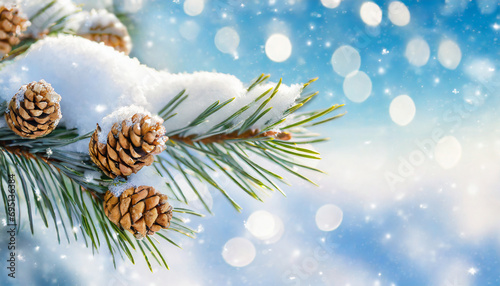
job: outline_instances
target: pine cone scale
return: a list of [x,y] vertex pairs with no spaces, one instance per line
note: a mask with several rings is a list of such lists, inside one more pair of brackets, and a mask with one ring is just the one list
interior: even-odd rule
[[9,127],[17,134],[23,137],[32,139],[46,135],[54,130],[58,123],[61,116],[59,102],[61,98],[53,89],[49,84],[42,80],[38,82],[33,82],[23,86],[17,94],[13,97],[9,103],[7,112],[5,114],[5,118]]
[[109,191],[106,193],[104,201],[104,208],[106,216],[114,223],[120,227],[134,234],[136,238],[140,239],[153,234],[161,229],[165,229],[169,227],[172,216],[172,206],[167,202],[168,196],[158,193],[153,187],[141,186],[136,188],[129,188],[122,193],[119,198],[115,196]]
[[[151,165],[154,161],[154,156],[165,150],[165,143],[168,139],[165,135],[165,128],[161,125],[163,122],[159,117],[151,125],[147,122],[152,122],[152,118],[148,115],[140,114],[136,114],[130,119],[114,124],[109,132],[106,136],[106,144],[99,142],[100,126],[97,127],[89,143],[89,153],[94,163],[98,166],[109,176],[113,178],[117,176],[128,176],[139,171],[142,167]],[[145,130],[148,138],[136,134],[134,130]]]
[[19,37],[23,31],[25,31],[28,23],[26,19],[20,16],[18,9],[14,8],[9,9],[5,6],[1,5],[0,8],[1,13],[0,14],[0,58],[4,57],[7,54],[12,50],[12,48],[20,43]]

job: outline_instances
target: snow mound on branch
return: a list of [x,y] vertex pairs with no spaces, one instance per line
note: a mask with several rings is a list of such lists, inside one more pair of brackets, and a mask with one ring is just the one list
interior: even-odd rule
[[[133,106],[122,107],[103,118],[103,119],[100,125],[101,129],[101,133],[99,135],[99,142],[105,144],[107,141],[107,136],[111,130],[114,123],[119,123],[123,121],[127,121],[128,119],[127,125],[132,125],[131,117],[137,113],[151,116],[151,123],[152,125],[158,122],[164,121],[159,116],[153,115],[143,107],[132,105]],[[121,130],[121,125],[119,127]]]
[[[144,108],[152,114],[156,114],[175,96],[184,89],[189,96],[175,110],[176,115],[164,124],[168,132],[185,127],[210,105],[217,101],[222,102],[234,98],[232,102],[185,135],[201,134],[222,121],[275,85],[271,83],[257,86],[249,92],[241,81],[232,75],[210,72],[172,74],[150,68],[110,47],[79,37],[65,35],[56,37],[49,37],[34,44],[29,51],[4,67],[0,72],[0,99],[10,100],[20,87],[26,83],[43,79],[48,82],[61,97],[61,108],[63,117],[60,124],[64,124],[68,128],[78,128],[80,135],[93,131],[97,123],[104,127],[103,118],[120,108],[133,105]],[[278,120],[285,110],[289,108],[300,94],[301,85],[286,86],[282,84],[279,91],[266,107],[274,107],[251,128],[260,129],[266,121]],[[261,100],[241,115],[240,120],[252,115],[264,99]],[[82,152],[86,149],[82,143]]]

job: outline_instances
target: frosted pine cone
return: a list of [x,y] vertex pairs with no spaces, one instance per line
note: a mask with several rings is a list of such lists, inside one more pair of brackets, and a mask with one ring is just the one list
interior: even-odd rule
[[84,18],[78,31],[77,34],[83,37],[96,42],[101,42],[108,46],[113,47],[116,51],[124,52],[127,56],[130,52],[132,47],[130,36],[126,28],[115,15],[105,10],[93,10],[90,12],[84,12]]
[[112,178],[119,176],[125,177],[138,172],[142,167],[151,165],[154,160],[154,156],[160,153],[166,149],[165,142],[169,139],[165,135],[166,129],[162,126],[163,120],[154,120],[148,115],[141,114],[137,113],[128,120],[124,120],[120,123],[115,123],[108,134],[106,143],[99,142],[99,136],[101,129],[98,125],[90,140],[89,149],[89,153],[92,160],[102,171]]
[[55,129],[61,118],[60,104],[61,96],[55,92],[51,85],[41,79],[39,82],[32,82],[27,85],[23,85],[17,94],[11,100],[8,106],[8,109],[5,114],[5,118],[9,127],[17,134],[23,137],[32,139],[47,135]]
[[141,186],[136,188],[132,187],[124,191],[118,199],[112,192],[108,190],[105,195],[104,202],[104,210],[107,217],[116,225],[132,233],[137,239],[141,239],[158,231],[169,227],[172,216],[172,206],[167,202],[168,198],[167,196],[158,192],[153,187]]
[[18,8],[10,8],[10,9],[5,6],[0,6],[0,59],[7,55],[11,51],[13,46],[15,46],[20,43],[19,37],[22,32],[26,30],[28,24],[27,19],[20,15]]

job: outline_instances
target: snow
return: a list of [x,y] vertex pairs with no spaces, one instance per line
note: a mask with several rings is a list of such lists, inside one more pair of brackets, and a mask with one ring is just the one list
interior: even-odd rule
[[119,123],[118,129],[121,130],[121,122],[126,121],[128,126],[132,125],[131,119],[133,115],[138,114],[148,115],[151,116],[151,125],[155,125],[158,121],[160,124],[164,121],[159,116],[153,115],[144,108],[139,106],[132,105],[130,106],[122,107],[113,112],[105,117],[103,119],[100,125],[101,129],[101,132],[98,137],[99,138],[99,142],[105,144],[107,141],[107,137],[112,128],[115,123]]
[[147,166],[142,168],[139,172],[128,176],[125,183],[124,178],[118,177],[114,180],[113,185],[109,189],[113,194],[114,196],[118,197],[126,190],[133,187],[146,186],[150,186],[154,188],[159,192],[165,194],[167,191],[167,180],[160,175],[153,166]]
[[[185,127],[209,106],[218,100],[223,102],[234,97],[236,99],[219,112],[209,117],[207,122],[199,125],[188,134],[200,134],[219,123],[246,104],[253,100],[275,84],[269,83],[256,87],[248,93],[244,84],[234,76],[213,72],[202,72],[173,74],[163,71],[159,71],[140,64],[138,60],[130,58],[110,47],[75,36],[60,36],[46,38],[33,45],[28,52],[18,58],[0,71],[0,90],[2,99],[9,100],[23,84],[43,79],[49,83],[62,98],[61,105],[63,116],[61,123],[70,128],[78,128],[80,135],[93,131],[98,122],[105,130],[107,125],[103,123],[103,118],[120,108],[133,105],[144,108],[152,114],[156,114],[176,95],[185,88],[189,96],[175,111],[179,114],[165,123],[166,130],[174,130]],[[274,99],[268,104],[274,109],[256,123],[253,128],[259,129],[267,120],[278,119],[285,110],[291,106],[300,93],[301,85],[286,86],[282,84]],[[256,109],[258,105],[251,108],[241,115],[240,119],[250,116]],[[85,142],[76,150],[84,152]]]
[[279,33],[270,36],[267,40],[265,46],[265,52],[268,58],[275,62],[283,62],[287,60],[290,56],[292,52],[292,44],[287,36]]
[[103,9],[95,10],[88,11],[83,11],[78,15],[82,22],[77,32],[79,35],[99,33],[102,34],[109,34],[116,35],[120,37],[129,37],[126,27],[119,21],[115,14],[111,13]]
[[[70,0],[58,0],[41,14],[36,18],[31,20],[31,25],[27,28],[27,33],[31,34],[36,37],[38,37],[45,33],[52,24],[61,18],[75,13],[80,9]],[[23,13],[25,13],[30,19],[39,12],[41,7],[48,5],[51,1],[45,0],[19,0],[19,6]],[[74,15],[67,18],[64,26],[66,31],[71,30],[77,30],[79,23],[77,19]],[[57,29],[63,25],[59,24],[53,27],[53,29]]]

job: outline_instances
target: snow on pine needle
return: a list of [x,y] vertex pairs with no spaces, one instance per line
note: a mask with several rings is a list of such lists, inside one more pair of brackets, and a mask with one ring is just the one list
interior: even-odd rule
[[[275,88],[277,84],[267,83],[255,85],[251,90],[235,77],[231,75],[212,72],[202,72],[173,74],[163,71],[158,71],[141,64],[138,60],[117,52],[112,48],[78,37],[65,35],[56,37],[49,37],[32,45],[29,51],[4,67],[0,72],[0,97],[5,100],[10,99],[24,83],[43,79],[50,83],[56,91],[62,96],[61,105],[63,116],[61,123],[70,129],[77,127],[79,134],[85,134],[95,129],[97,123],[102,124],[104,117],[120,108],[133,105],[144,108],[153,114],[159,113],[164,106],[183,90],[188,95],[173,111],[177,114],[164,123],[168,133],[174,130],[186,130],[182,135],[201,134],[210,130],[227,117],[264,94],[270,98],[267,107],[272,107],[249,127],[256,129],[263,128],[266,122],[280,119],[300,95],[302,86],[297,84],[292,86],[280,85],[279,90]],[[223,104],[223,112],[215,112],[191,128],[185,129],[205,110],[216,102]],[[240,121],[255,114],[260,104],[253,104],[238,116]],[[85,151],[87,141],[77,145],[76,151]]]

